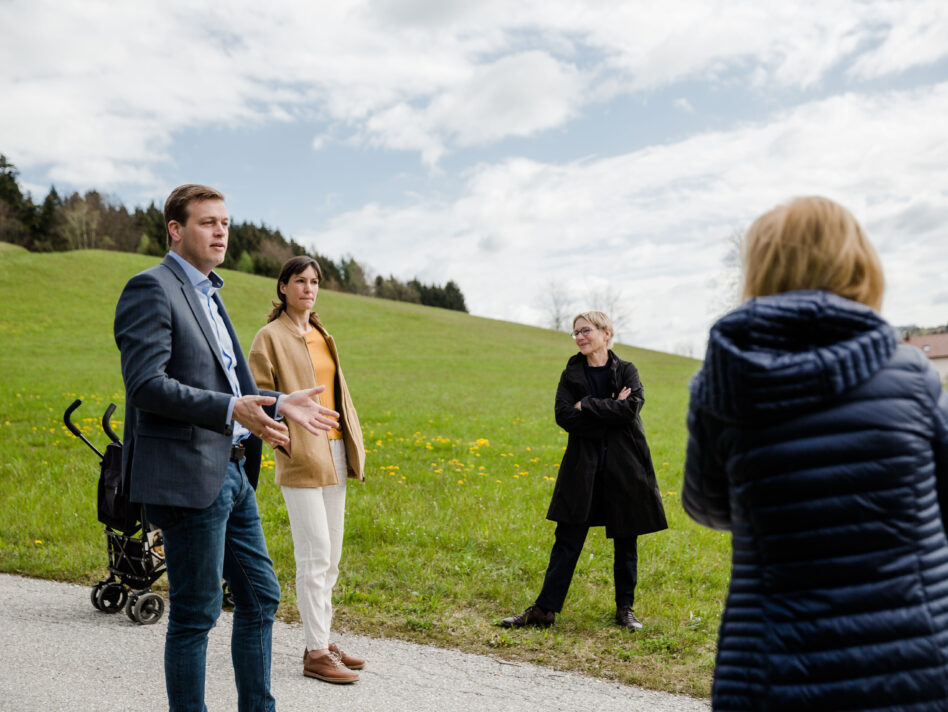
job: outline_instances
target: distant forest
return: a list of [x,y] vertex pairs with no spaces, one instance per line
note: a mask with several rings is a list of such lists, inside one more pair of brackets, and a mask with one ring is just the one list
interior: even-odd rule
[[[166,232],[162,210],[152,202],[147,208],[136,207],[133,212],[117,201],[94,190],[62,197],[53,186],[42,203],[34,203],[31,196],[21,191],[15,166],[0,153],[0,241],[16,244],[34,252],[100,249],[160,256],[166,253]],[[279,230],[249,222],[235,222],[230,224],[228,248],[222,267],[276,278],[284,261],[291,257],[304,254],[315,258],[323,270],[323,287],[338,291],[415,303],[467,312],[464,296],[455,282],[449,280],[444,286],[420,283],[416,278],[404,283],[393,276],[371,278],[368,269],[350,256],[335,261],[283,236]]]

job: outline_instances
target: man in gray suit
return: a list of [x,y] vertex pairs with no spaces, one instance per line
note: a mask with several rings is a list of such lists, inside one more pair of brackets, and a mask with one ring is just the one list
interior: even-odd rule
[[222,603],[221,578],[227,581],[235,603],[231,649],[238,695],[238,710],[269,711],[276,709],[270,690],[271,633],[281,592],[267,552],[254,492],[260,470],[261,440],[276,448],[290,446],[284,416],[302,424],[314,437],[336,425],[337,414],[311,400],[322,388],[289,393],[258,392],[218,293],[224,282],[212,269],[223,261],[227,246],[229,220],[222,194],[207,186],[185,185],[174,190],[164,206],[170,251],[160,264],[133,277],[127,284],[116,307],[114,334],[119,349],[126,392],[123,463],[132,501],[144,503],[147,521],[163,530],[170,595],[170,607],[165,649],[165,672],[170,711],[204,712],[205,658],[208,632],[216,623]]

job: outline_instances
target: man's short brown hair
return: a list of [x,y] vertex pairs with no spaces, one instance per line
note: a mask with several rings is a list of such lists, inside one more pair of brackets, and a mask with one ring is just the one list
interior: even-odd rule
[[198,184],[185,184],[174,189],[167,199],[164,208],[164,219],[166,230],[167,247],[170,249],[172,242],[168,224],[173,221],[185,226],[189,215],[189,204],[196,201],[215,200],[224,200],[223,194],[216,190],[207,186]]

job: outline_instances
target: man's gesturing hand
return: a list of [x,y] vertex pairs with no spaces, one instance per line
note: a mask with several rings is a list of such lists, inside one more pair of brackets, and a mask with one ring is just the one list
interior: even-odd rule
[[326,431],[339,427],[338,420],[340,414],[317,403],[311,398],[324,390],[326,386],[318,386],[314,388],[300,390],[284,396],[280,401],[280,413],[286,417],[298,423],[312,434],[317,435],[322,431]]
[[277,400],[273,397],[256,395],[247,395],[236,399],[233,411],[233,419],[240,423],[256,436],[274,448],[287,445],[289,442],[288,431],[285,425],[270,418],[262,408],[266,405],[271,405]]

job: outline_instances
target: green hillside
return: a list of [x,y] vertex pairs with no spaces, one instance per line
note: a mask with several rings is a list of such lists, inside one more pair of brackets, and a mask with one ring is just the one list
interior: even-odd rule
[[[364,427],[367,456],[367,483],[350,483],[345,547],[337,593],[337,627],[361,633],[401,638],[540,663],[660,689],[707,696],[712,672],[714,640],[727,581],[729,537],[697,527],[682,513],[679,498],[685,439],[686,383],[698,365],[692,360],[620,345],[615,351],[639,366],[647,397],[643,417],[672,529],[640,539],[640,569],[636,611],[647,627],[636,635],[613,626],[612,551],[601,530],[591,532],[563,613],[551,630],[507,631],[495,625],[499,618],[525,608],[538,594],[555,527],[544,518],[566,438],[553,422],[552,405],[559,374],[575,347],[565,334],[438,309],[323,291],[316,307],[337,340],[350,389]],[[40,254],[0,250],[0,449],[0,571],[86,583],[102,578],[106,562],[105,541],[94,510],[98,459],[62,426],[63,409],[77,396],[85,401],[76,418],[93,442],[106,443],[96,423],[110,400],[120,405],[114,421],[119,434],[124,394],[112,332],[113,307],[127,278],[156,262],[156,258],[99,251]],[[265,463],[259,495],[266,535],[284,593],[282,616],[296,618],[292,542],[282,497],[272,481],[272,459]],[[223,296],[245,350],[264,321],[275,286],[271,280],[226,270]]]
[[13,254],[26,254],[28,251],[23,247],[6,242],[0,242],[0,256],[7,256]]

